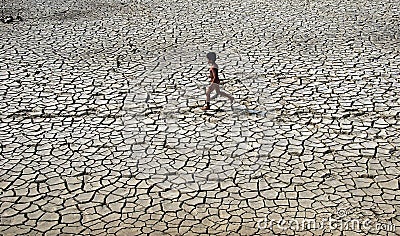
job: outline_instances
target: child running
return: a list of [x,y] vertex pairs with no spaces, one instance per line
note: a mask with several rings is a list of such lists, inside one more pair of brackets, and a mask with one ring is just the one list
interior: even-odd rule
[[206,104],[200,109],[205,110],[209,110],[210,108],[210,94],[215,90],[217,94],[228,98],[232,104],[234,99],[231,95],[225,92],[220,90],[220,85],[219,87],[220,81],[218,75],[218,65],[215,63],[216,59],[216,54],[213,52],[208,52],[206,56],[210,65],[210,74],[209,76],[211,84],[210,85],[207,89],[206,92]]

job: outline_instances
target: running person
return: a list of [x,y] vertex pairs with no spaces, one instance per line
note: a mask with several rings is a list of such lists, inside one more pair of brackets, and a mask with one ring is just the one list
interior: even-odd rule
[[218,65],[215,63],[216,59],[216,54],[213,52],[208,52],[206,56],[210,65],[210,74],[209,76],[211,84],[210,85],[207,89],[206,92],[206,104],[200,109],[205,110],[209,110],[210,108],[210,94],[215,90],[217,94],[228,98],[232,104],[234,99],[231,95],[225,92],[220,90],[220,81],[218,75]]

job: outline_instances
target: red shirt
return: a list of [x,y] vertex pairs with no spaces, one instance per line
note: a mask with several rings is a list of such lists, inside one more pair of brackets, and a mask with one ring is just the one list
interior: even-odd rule
[[211,79],[212,80],[209,82],[214,83],[220,84],[220,81],[218,75],[218,68],[212,67],[210,69],[210,76],[209,76]]

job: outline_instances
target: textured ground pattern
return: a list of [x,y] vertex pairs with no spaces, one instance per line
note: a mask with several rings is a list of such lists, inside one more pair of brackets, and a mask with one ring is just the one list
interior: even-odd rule
[[[399,0],[315,0],[271,1],[253,0],[189,1],[169,0],[140,1],[96,0],[37,1],[1,0],[1,19],[13,15],[14,21],[0,24],[0,235],[359,235],[400,235],[400,57]],[[214,98],[210,111],[202,112],[199,108],[204,102],[208,71],[205,55],[209,51],[216,51],[224,89],[235,96],[233,108],[222,96]]]

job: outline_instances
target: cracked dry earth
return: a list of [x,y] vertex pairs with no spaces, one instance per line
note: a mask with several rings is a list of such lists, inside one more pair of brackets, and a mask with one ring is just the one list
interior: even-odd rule
[[[0,143],[0,235],[357,235],[400,235],[400,229],[400,137],[400,109],[399,2],[386,0],[352,1],[315,0],[305,1],[267,1],[255,0],[233,1],[120,1],[114,0],[38,1],[2,0],[2,15],[21,16],[22,20],[0,25]],[[208,51],[216,51],[224,89],[235,95],[233,110],[224,98],[215,97],[210,111],[202,112],[199,108],[204,102],[204,89],[209,80],[205,55]],[[359,220],[359,225],[341,223]],[[323,224],[327,219],[335,220],[334,224]]]

